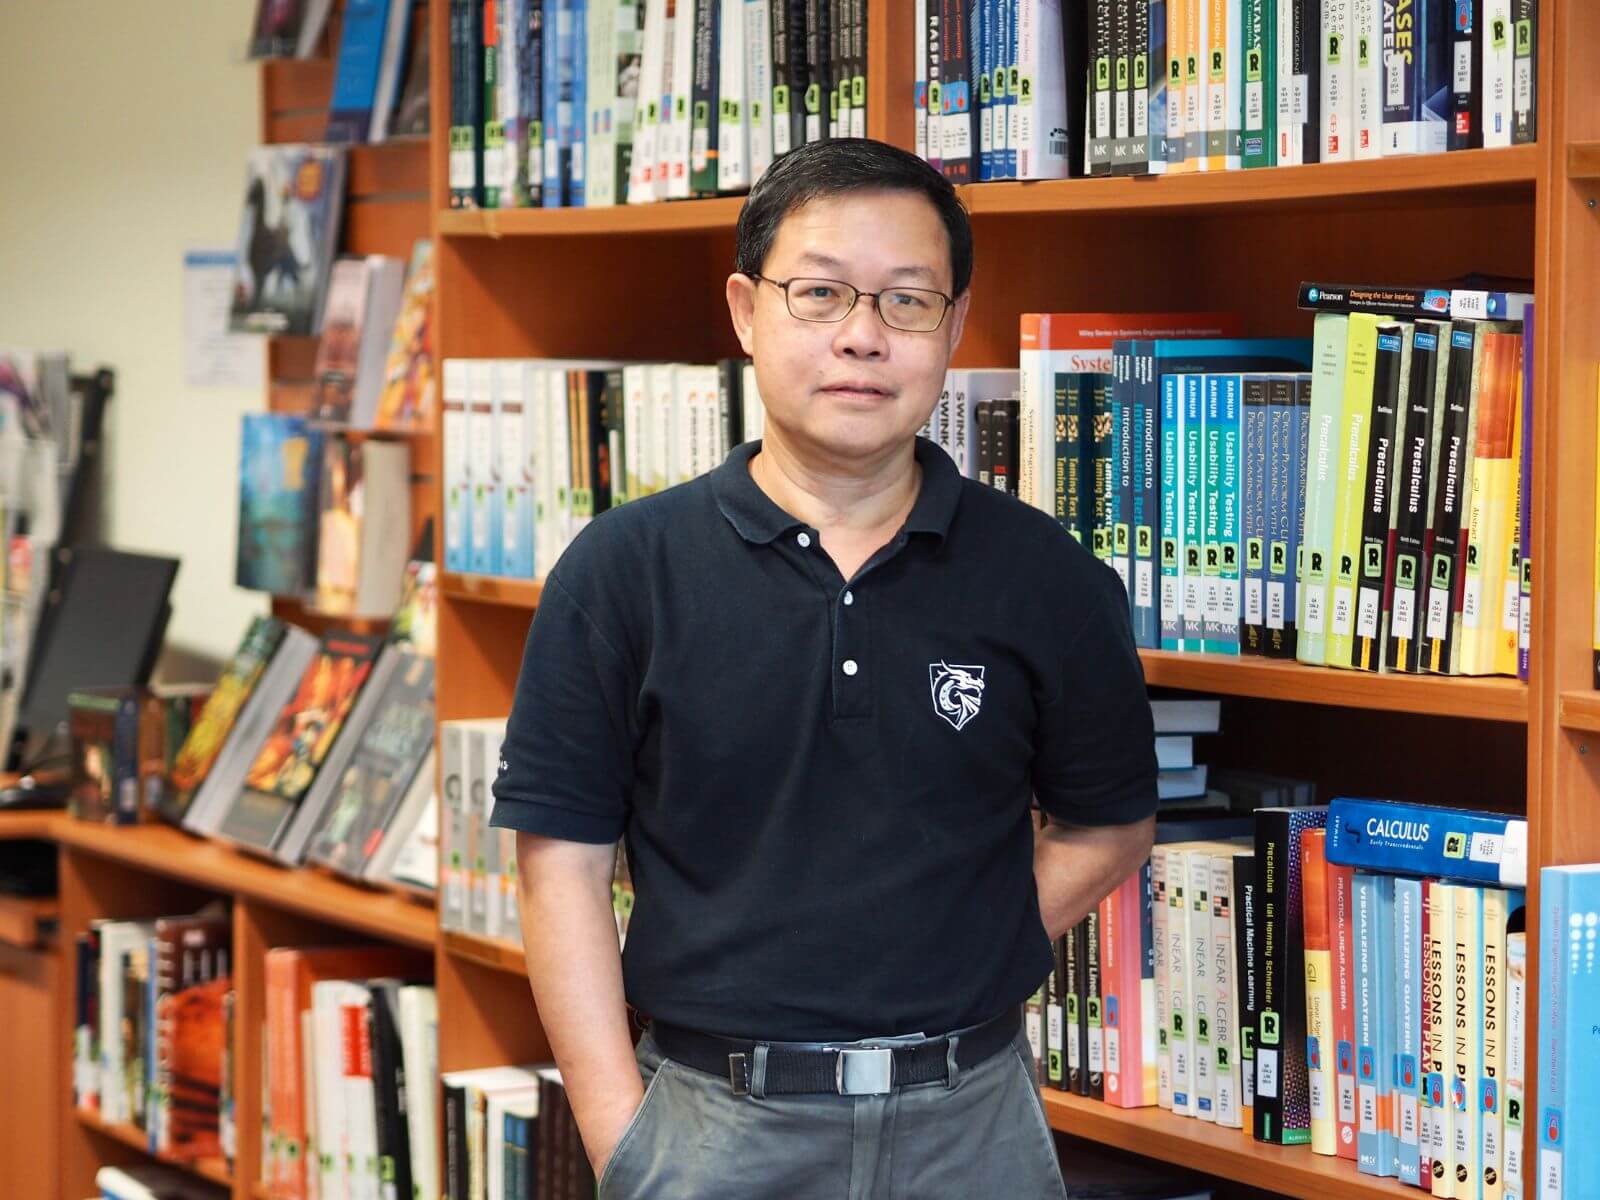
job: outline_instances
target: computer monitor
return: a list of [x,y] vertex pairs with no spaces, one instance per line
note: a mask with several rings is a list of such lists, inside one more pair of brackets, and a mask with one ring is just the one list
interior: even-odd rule
[[27,758],[35,758],[56,740],[64,746],[70,692],[86,687],[147,684],[160,649],[171,610],[169,596],[180,563],[176,559],[123,552],[102,547],[59,547],[52,553],[50,582],[33,643],[16,724],[26,734]]

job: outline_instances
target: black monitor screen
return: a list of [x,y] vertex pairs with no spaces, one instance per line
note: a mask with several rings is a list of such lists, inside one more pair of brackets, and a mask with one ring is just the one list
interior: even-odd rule
[[50,583],[30,658],[18,722],[32,737],[48,737],[68,720],[68,694],[83,687],[147,684],[162,641],[169,612],[169,595],[178,567],[178,560],[93,548],[57,548],[52,558]]

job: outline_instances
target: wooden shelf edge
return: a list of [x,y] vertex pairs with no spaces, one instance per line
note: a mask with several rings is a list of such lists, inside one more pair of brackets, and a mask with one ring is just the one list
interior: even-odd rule
[[519,976],[525,976],[528,970],[522,949],[514,944],[458,931],[441,931],[439,935],[442,947],[450,954],[487,967]]
[[1567,147],[1567,174],[1570,179],[1578,180],[1582,179],[1587,180],[1600,179],[1600,140],[1572,142]]
[[1049,1126],[1055,1130],[1301,1200],[1360,1200],[1418,1194],[1394,1180],[1362,1175],[1350,1161],[1313,1154],[1308,1146],[1284,1147],[1256,1142],[1246,1131],[1226,1129],[1157,1108],[1122,1109],[1106,1103],[1046,1088],[1041,1092]]
[[593,208],[533,208],[477,210],[446,210],[435,214],[435,233],[440,236],[502,238],[511,237],[666,234],[732,231],[745,198],[741,196],[722,197]]
[[118,827],[68,820],[58,826],[57,840],[72,848],[223,894],[237,896],[395,942],[427,949],[435,944],[438,923],[434,907],[397,893],[371,890],[315,872],[278,866],[255,858],[217,842],[203,840],[163,826]]
[[231,1189],[233,1185],[233,1174],[224,1158],[206,1158],[189,1161],[168,1157],[150,1149],[147,1132],[129,1123],[107,1122],[94,1113],[80,1109],[73,1109],[76,1119],[83,1127],[147,1154],[153,1160],[178,1169],[187,1171],[216,1184]]
[[54,936],[59,918],[60,906],[56,898],[35,898],[0,895],[0,942],[20,949],[33,949],[44,945]]
[[441,594],[455,599],[529,609],[537,608],[542,589],[542,582],[477,575],[445,572],[440,574],[438,587]]
[[1600,733],[1600,691],[1590,690],[1569,690],[1559,694],[1558,720],[1561,727],[1567,729]]
[[1005,214],[1082,213],[1303,206],[1320,201],[1365,202],[1447,193],[1456,198],[1475,193],[1485,195],[1531,189],[1538,172],[1537,146],[1525,145],[1506,148],[1243,171],[1185,173],[1178,175],[1030,181],[1001,181],[963,186],[959,191],[974,217]]
[[34,839],[53,840],[59,824],[69,819],[59,810],[26,810],[0,813],[0,841]]
[[1141,649],[1147,685],[1305,703],[1468,718],[1523,724],[1528,721],[1529,697],[1527,683],[1505,677],[1452,677],[1404,674],[1379,674],[1310,666],[1284,660],[1173,652]]

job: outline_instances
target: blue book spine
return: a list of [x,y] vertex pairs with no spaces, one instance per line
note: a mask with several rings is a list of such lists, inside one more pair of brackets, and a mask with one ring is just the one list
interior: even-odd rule
[[387,26],[390,0],[350,0],[344,7],[343,26],[331,99],[326,141],[364,143],[369,139],[371,121]]
[[1422,889],[1419,879],[1395,878],[1393,937],[1396,1020],[1394,1024],[1397,1039],[1394,1066],[1395,1115],[1398,1147],[1398,1177],[1405,1183],[1421,1187],[1421,1152],[1419,1117],[1421,1082],[1419,1063],[1421,1050],[1421,988],[1422,954],[1421,935]]
[[1196,374],[1179,376],[1183,389],[1184,414],[1183,435],[1183,542],[1184,564],[1182,573],[1184,637],[1184,650],[1198,651],[1203,648],[1205,602],[1204,551],[1204,518],[1206,487],[1205,458],[1204,377]]
[[1017,145],[1020,123],[1017,107],[1019,97],[1020,75],[1017,47],[1018,25],[1018,0],[1001,0],[1002,12],[1002,42],[998,49],[998,56],[1006,73],[1007,82],[1001,116],[1004,126],[1004,146],[997,166],[999,178],[1014,179],[1018,177],[1018,160]]
[[1259,656],[1265,653],[1265,572],[1267,541],[1267,499],[1268,441],[1270,420],[1269,399],[1269,380],[1263,376],[1246,376],[1241,383],[1243,450],[1240,465],[1242,508],[1242,619],[1240,629],[1241,652]]
[[1153,649],[1159,645],[1159,617],[1156,592],[1156,536],[1159,526],[1161,455],[1159,441],[1160,382],[1154,372],[1153,341],[1137,342],[1134,360],[1135,432],[1134,525],[1133,533],[1135,625],[1136,645]]
[[1232,655],[1238,654],[1238,527],[1239,375],[1209,375],[1205,377],[1205,422],[1206,486],[1204,540],[1205,609],[1203,633],[1205,652]]
[[568,172],[570,193],[569,204],[574,207],[585,207],[586,130],[587,126],[587,66],[588,60],[587,13],[589,0],[573,0],[572,66],[572,99],[571,120],[569,125],[570,165]]
[[1327,845],[1328,861],[1361,869],[1439,878],[1459,882],[1518,888],[1526,884],[1527,821],[1490,813],[1358,798],[1335,798],[1330,805]]
[[1394,976],[1395,945],[1393,935],[1395,911],[1395,878],[1385,875],[1376,875],[1377,895],[1376,923],[1373,929],[1376,968],[1373,981],[1378,1010],[1377,1016],[1378,1052],[1376,1061],[1379,1091],[1378,1152],[1382,1176],[1393,1177],[1398,1176],[1401,1153],[1396,1121],[1395,1050],[1397,1042],[1397,997],[1389,982]]
[[[1597,935],[1600,931],[1600,866],[1546,867],[1541,873],[1539,1018],[1537,1024],[1539,1044],[1537,1087],[1540,1118],[1536,1191],[1541,1200],[1600,1196],[1600,1141],[1584,1133],[1600,1110],[1600,1072],[1594,1069],[1592,1028],[1600,1003],[1600,966],[1597,962]],[[1580,1135],[1571,1140],[1565,1136],[1569,1127]]]
[[1159,649],[1179,652],[1185,648],[1182,609],[1183,524],[1181,519],[1183,411],[1180,376],[1166,375],[1161,377],[1160,451],[1161,455],[1160,493],[1160,604]]
[[1286,614],[1291,610],[1289,606],[1293,577],[1292,526],[1298,524],[1298,514],[1292,511],[1292,473],[1294,445],[1294,387],[1286,376],[1275,376],[1268,381],[1268,395],[1265,494],[1265,568],[1263,574],[1263,626],[1264,654],[1273,658],[1292,657],[1292,648],[1287,645]]
[[972,68],[980,141],[978,176],[980,182],[995,179],[996,141],[994,134],[995,100],[992,88],[996,33],[998,0],[978,0],[972,7],[972,23],[974,30],[971,39]]
[[1381,986],[1377,948],[1379,913],[1377,876],[1357,872],[1352,880],[1353,932],[1355,959],[1353,1012],[1356,1046],[1357,1126],[1357,1167],[1364,1174],[1383,1175],[1379,1138],[1381,1111],[1380,1005],[1378,996]]
[[560,169],[565,141],[564,113],[561,98],[562,45],[564,41],[570,45],[571,31],[570,0],[546,0],[542,57],[543,152],[540,167],[542,178],[542,206],[547,207],[562,207],[565,202]]
[[1133,414],[1132,342],[1120,340],[1114,343],[1113,360],[1111,468],[1111,564],[1118,574],[1129,597],[1130,615],[1132,608],[1131,554]]

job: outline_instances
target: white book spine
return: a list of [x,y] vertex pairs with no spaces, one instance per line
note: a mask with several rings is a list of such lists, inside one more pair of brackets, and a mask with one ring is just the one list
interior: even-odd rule
[[690,191],[689,159],[692,118],[691,106],[694,62],[695,4],[712,2],[716,0],[678,0],[673,24],[671,137],[668,153],[667,197],[674,199],[688,198]]
[[1365,160],[1380,157],[1382,152],[1383,72],[1383,0],[1352,0],[1354,75],[1354,112],[1353,151],[1355,160]]
[[1188,887],[1185,854],[1181,847],[1171,846],[1167,852],[1168,977],[1169,981],[1170,1042],[1172,1067],[1173,1111],[1181,1115],[1196,1116],[1193,1062],[1195,1051],[1192,1024],[1193,1009],[1190,998],[1189,977],[1190,940],[1187,897]]
[[623,375],[625,441],[622,478],[626,496],[630,500],[642,495],[642,465],[646,432],[644,417],[647,383],[647,367],[639,364],[624,366]]
[[1224,88],[1225,118],[1223,122],[1225,170],[1242,170],[1243,81],[1243,10],[1240,0],[1226,0],[1226,22]]
[[[1295,117],[1293,58],[1293,34],[1296,10],[1295,0],[1276,0],[1277,8],[1276,84],[1277,106],[1278,165],[1299,165],[1303,160],[1303,147],[1298,124]],[[1267,4],[1274,0],[1262,0]]]
[[1210,908],[1211,864],[1209,853],[1199,848],[1184,853],[1188,884],[1185,908],[1189,934],[1187,988],[1192,1002],[1194,1047],[1193,1058],[1194,1115],[1203,1121],[1214,1122],[1216,1118],[1215,1059],[1212,1020],[1215,1000],[1213,984],[1211,947],[1212,923]]
[[446,570],[464,573],[470,570],[470,479],[467,428],[467,399],[468,361],[463,359],[446,359],[443,364],[442,446],[446,512],[444,532]]
[[1526,933],[1518,932],[1507,935],[1505,1029],[1506,1065],[1504,1099],[1504,1200],[1523,1200],[1525,1192],[1523,1162],[1524,1108],[1527,1070],[1526,1041],[1527,989]]
[[1016,112],[1015,142],[1017,177],[1024,179],[1065,178],[1069,172],[1069,153],[1067,95],[1060,0],[1016,0],[1016,54],[1024,94],[1000,111]]
[[524,440],[526,427],[522,372],[520,363],[515,360],[501,360],[497,365],[496,393],[497,399],[496,417],[497,429],[495,452],[498,456],[502,504],[499,556],[502,574],[525,578],[531,575],[532,513],[530,479],[526,473],[528,456]]
[[744,12],[746,59],[745,65],[749,122],[749,184],[753,186],[762,176],[771,163],[773,155],[773,123],[771,99],[772,79],[771,5],[775,0],[745,0]]
[[1351,0],[1323,0],[1321,8],[1321,49],[1322,97],[1321,162],[1347,161],[1353,158],[1354,86]]
[[1483,31],[1482,36],[1482,118],[1483,140],[1486,149],[1511,145],[1513,48],[1510,0],[1482,0]]
[[725,192],[749,187],[749,133],[746,88],[746,55],[744,22],[745,0],[720,0],[719,78],[719,110],[717,115],[718,187]]
[[1169,922],[1167,902],[1167,849],[1158,845],[1152,848],[1150,863],[1151,885],[1151,918],[1158,1105],[1169,1110],[1173,1107],[1171,1044],[1171,992],[1168,960],[1169,944]]
[[927,56],[927,0],[914,0],[912,37],[913,41],[914,76],[914,151],[921,158],[928,160],[928,121],[927,98],[928,71]]
[[584,152],[585,156],[584,202],[586,207],[610,207],[617,202],[617,181],[615,175],[615,103],[617,79],[616,37],[618,10],[616,4],[603,2],[586,5],[585,45],[579,52],[587,55]]
[[656,188],[662,101],[665,89],[665,69],[667,25],[666,0],[646,0],[634,137],[627,196],[629,204],[649,203],[658,199]]
[[441,788],[444,804],[441,814],[440,847],[440,923],[442,929],[459,931],[467,928],[466,825],[464,777],[466,759],[465,730],[460,721],[444,721],[440,731]]
[[1243,1122],[1239,1055],[1240,1051],[1238,982],[1235,968],[1233,916],[1233,854],[1211,856],[1211,960],[1213,1007],[1211,1022],[1212,1052],[1217,1125],[1229,1128],[1242,1128]]
[[495,419],[492,361],[469,360],[468,454],[472,496],[470,510],[470,570],[480,574],[494,574],[497,570],[493,532],[499,517],[498,493],[493,451]]

